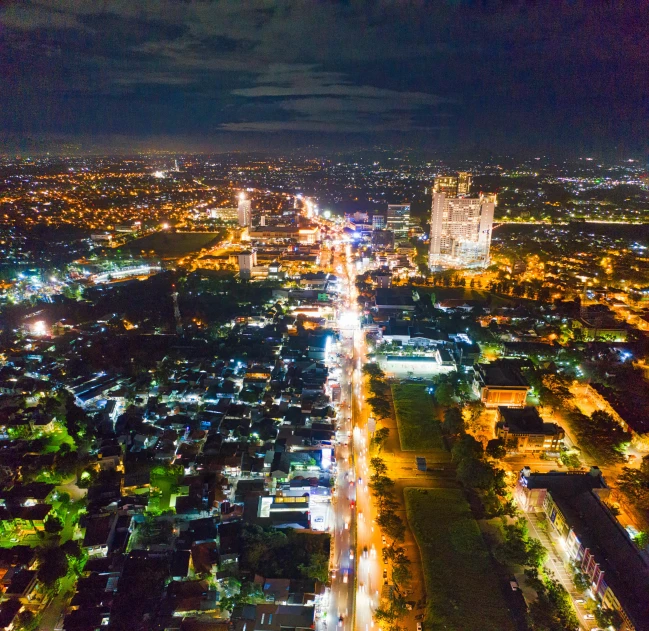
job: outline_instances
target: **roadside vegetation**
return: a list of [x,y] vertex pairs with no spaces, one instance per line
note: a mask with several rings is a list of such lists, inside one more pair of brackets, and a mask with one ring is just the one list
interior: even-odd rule
[[382,459],[378,457],[373,457],[370,462],[372,473],[368,484],[377,503],[378,515],[376,522],[389,544],[383,548],[383,560],[389,562],[391,569],[391,586],[387,598],[375,612],[375,618],[381,625],[389,631],[399,631],[399,621],[405,614],[407,610],[406,593],[411,581],[410,561],[402,544],[405,538],[406,527],[404,522],[395,512],[399,505],[394,497],[394,481],[387,476],[387,467]]
[[458,489],[413,489],[405,489],[406,508],[409,522],[421,552],[427,595],[427,629],[433,631],[449,629],[481,629],[485,631],[505,631],[515,629],[497,582],[493,580],[494,568],[480,531],[462,491]]

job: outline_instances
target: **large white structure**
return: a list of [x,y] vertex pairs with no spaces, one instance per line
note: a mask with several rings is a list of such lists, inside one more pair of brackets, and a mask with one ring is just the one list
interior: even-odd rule
[[[431,270],[468,267],[488,267],[489,257],[494,211],[496,200],[496,194],[481,194],[477,197],[462,196],[469,193],[466,180],[444,177],[440,186],[434,186],[431,219],[431,227],[429,257],[429,266]],[[456,180],[453,187],[452,179]]]
[[251,225],[251,200],[246,199],[245,194],[242,192],[239,196],[238,207],[238,219],[239,225],[243,227]]

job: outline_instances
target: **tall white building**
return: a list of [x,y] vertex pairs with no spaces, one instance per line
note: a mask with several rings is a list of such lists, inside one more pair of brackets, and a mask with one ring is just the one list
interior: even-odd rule
[[387,211],[387,229],[391,231],[395,234],[395,237],[407,237],[410,226],[410,204],[389,204]]
[[434,186],[433,193],[429,258],[429,266],[431,270],[467,267],[488,267],[493,219],[496,200],[496,194],[480,195],[476,197],[464,197],[469,191],[470,180],[457,178],[455,183],[451,182],[451,178],[445,177],[439,186]]
[[251,200],[246,199],[245,194],[241,193],[239,196],[238,207],[238,221],[240,226],[251,226]]

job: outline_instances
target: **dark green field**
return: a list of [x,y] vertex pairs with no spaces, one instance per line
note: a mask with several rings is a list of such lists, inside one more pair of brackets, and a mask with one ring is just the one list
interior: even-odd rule
[[444,446],[441,434],[440,423],[434,412],[430,395],[426,391],[426,385],[417,383],[406,383],[392,385],[392,392],[402,450],[414,451],[443,450]]
[[426,631],[513,631],[514,627],[495,575],[493,565],[480,531],[462,491],[457,489],[425,489],[409,488],[404,491],[408,521],[421,551],[427,598],[427,620],[425,626]]
[[126,244],[122,247],[135,253],[143,252],[147,253],[152,251],[157,255],[163,257],[180,257],[198,251],[206,247],[216,245],[223,237],[223,232],[211,232],[177,233],[162,231],[135,240]]

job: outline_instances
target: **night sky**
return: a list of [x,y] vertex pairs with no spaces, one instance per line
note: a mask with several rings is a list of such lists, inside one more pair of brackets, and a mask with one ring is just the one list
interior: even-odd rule
[[97,148],[125,146],[195,149],[275,147],[305,143],[339,146],[387,143],[459,150],[649,152],[649,1],[596,1],[409,1],[131,0],[5,0],[0,5],[0,140],[5,147],[29,148],[70,141]]

